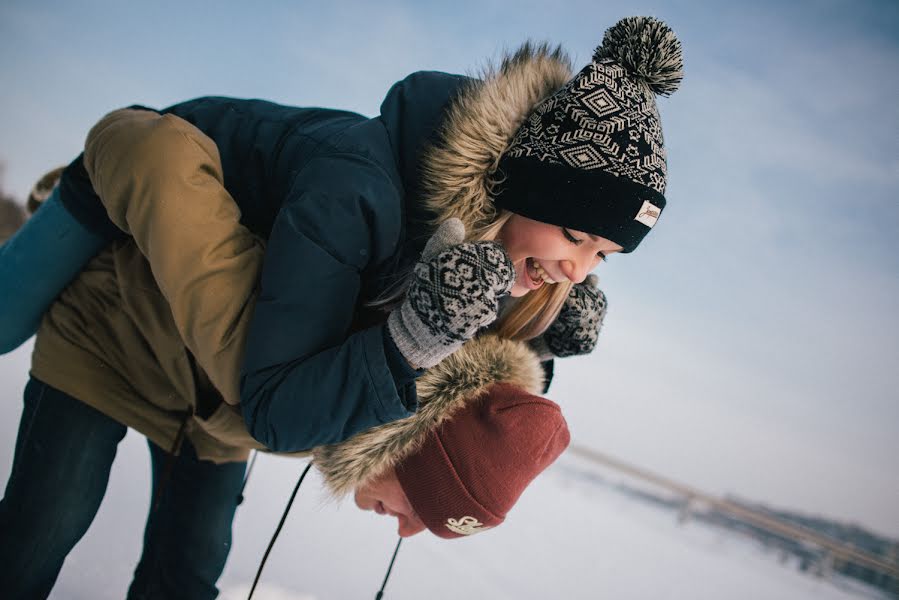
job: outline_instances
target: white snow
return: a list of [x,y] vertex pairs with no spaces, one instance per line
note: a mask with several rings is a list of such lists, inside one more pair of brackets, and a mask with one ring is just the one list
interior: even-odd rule
[[[259,584],[256,589],[253,597],[262,600],[316,600],[315,596],[305,594],[301,594],[275,585],[267,584]],[[248,584],[244,585],[239,585],[221,590],[220,600],[246,600],[251,589],[251,585]]]
[[[794,563],[781,564],[777,552],[768,552],[750,540],[692,521],[679,526],[674,513],[633,499],[613,489],[571,475],[571,470],[589,468],[577,458],[566,456],[528,489],[501,529],[449,542],[424,534],[404,541],[384,599],[488,599],[569,598],[732,600],[836,600],[883,597],[867,587],[838,579],[830,581],[799,572]],[[292,512],[268,562],[255,596],[259,600],[321,600],[374,597],[383,579],[396,539],[393,521],[357,510],[350,500],[335,503],[326,496],[314,469],[300,490]],[[68,558],[51,598],[70,600],[115,600],[124,596],[140,552],[142,530],[150,496],[148,452],[143,437],[130,431],[119,449],[105,500],[90,530]],[[245,598],[266,546],[305,461],[261,455],[257,462],[235,522],[233,549],[219,586],[224,600]],[[2,359],[5,378],[0,423],[0,479],[6,480],[10,468],[31,344]]]

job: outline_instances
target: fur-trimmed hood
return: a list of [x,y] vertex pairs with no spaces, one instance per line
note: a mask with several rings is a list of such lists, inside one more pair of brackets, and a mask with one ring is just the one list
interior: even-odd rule
[[429,433],[466,403],[477,400],[494,384],[502,382],[518,386],[530,393],[537,394],[542,390],[544,374],[538,357],[524,343],[501,339],[492,335],[485,335],[467,343],[458,351],[425,373],[417,382],[420,409],[412,416],[362,432],[341,443],[319,447],[313,450],[314,463],[323,476],[327,486],[335,496],[341,496],[377,477],[419,447]]
[[469,232],[482,228],[494,220],[496,210],[490,197],[497,182],[496,171],[499,161],[528,115],[546,98],[568,82],[572,76],[571,60],[560,47],[552,48],[545,44],[526,43],[516,51],[504,57],[499,67],[489,66],[484,69],[481,78],[471,80],[450,105],[440,129],[437,141],[425,152],[421,167],[423,201],[439,223],[454,216],[461,220]]
[[[544,99],[566,83],[572,77],[570,61],[561,49],[527,43],[501,61],[500,67],[486,67],[481,78],[468,81],[449,107],[435,142],[426,151],[418,167],[422,178],[422,201],[437,223],[454,216],[462,220],[468,232],[476,231],[493,221],[496,213],[490,198],[498,162],[528,114]],[[341,443],[317,448],[313,452],[314,460],[330,490],[337,496],[343,495],[383,473],[416,449],[430,432],[462,406],[477,399],[496,383],[512,383],[535,395],[543,389],[544,374],[539,360],[526,344],[486,335],[472,341],[429,371],[416,382],[420,406],[413,416],[363,432]]]

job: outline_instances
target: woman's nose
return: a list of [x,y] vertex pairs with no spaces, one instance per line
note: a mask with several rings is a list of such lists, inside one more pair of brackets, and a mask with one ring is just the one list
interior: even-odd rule
[[583,282],[590,270],[590,266],[586,261],[580,260],[564,260],[560,262],[560,268],[567,279],[576,284]]

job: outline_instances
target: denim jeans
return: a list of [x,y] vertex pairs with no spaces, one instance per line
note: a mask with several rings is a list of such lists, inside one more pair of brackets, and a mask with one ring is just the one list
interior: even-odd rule
[[35,333],[43,315],[55,299],[86,265],[109,241],[87,230],[63,206],[57,188],[37,211],[16,233],[0,247],[0,355],[12,351]]
[[[67,555],[89,528],[104,495],[117,446],[126,433],[126,427],[84,403],[33,378],[27,384],[12,469],[4,497],[0,503],[0,596],[10,599],[47,598]],[[231,528],[246,462],[218,464],[198,459],[189,441],[185,439],[179,455],[173,458],[170,474],[157,509],[151,508],[145,527],[143,549],[127,598],[135,600],[212,599],[219,594],[215,584],[224,567],[231,545]],[[150,442],[154,491],[170,457],[167,452]]]

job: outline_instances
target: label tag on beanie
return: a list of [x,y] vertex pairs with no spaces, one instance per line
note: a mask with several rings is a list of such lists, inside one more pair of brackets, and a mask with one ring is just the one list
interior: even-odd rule
[[660,215],[661,209],[654,205],[648,201],[644,201],[643,205],[635,218],[635,220],[651,228],[655,225]]

